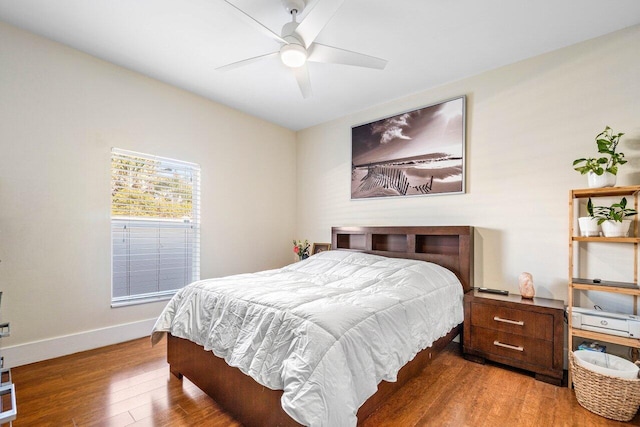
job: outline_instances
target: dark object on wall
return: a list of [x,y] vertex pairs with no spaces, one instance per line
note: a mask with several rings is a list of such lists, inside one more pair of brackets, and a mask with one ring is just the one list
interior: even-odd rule
[[457,193],[465,193],[465,114],[466,98],[462,96],[436,104],[357,126],[352,127],[352,153],[351,198],[356,199],[381,197]]

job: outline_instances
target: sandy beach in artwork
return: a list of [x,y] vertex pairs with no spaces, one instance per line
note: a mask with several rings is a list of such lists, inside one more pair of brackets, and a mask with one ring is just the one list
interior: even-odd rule
[[462,158],[440,160],[408,165],[399,165],[393,162],[365,166],[355,167],[352,174],[352,198],[364,198],[394,196],[400,196],[462,192]]

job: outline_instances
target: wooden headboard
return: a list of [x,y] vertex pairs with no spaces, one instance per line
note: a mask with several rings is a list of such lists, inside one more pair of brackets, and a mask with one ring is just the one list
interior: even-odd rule
[[352,250],[390,257],[425,260],[446,267],[457,275],[466,293],[473,287],[473,226],[404,226],[372,227],[364,226],[362,227],[332,227],[332,249]]

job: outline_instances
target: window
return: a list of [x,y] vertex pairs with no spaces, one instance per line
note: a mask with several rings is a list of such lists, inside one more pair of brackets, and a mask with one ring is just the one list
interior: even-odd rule
[[127,151],[113,148],[111,158],[111,196],[112,272],[112,306],[167,299],[186,284],[199,279],[199,228],[200,167],[196,164]]

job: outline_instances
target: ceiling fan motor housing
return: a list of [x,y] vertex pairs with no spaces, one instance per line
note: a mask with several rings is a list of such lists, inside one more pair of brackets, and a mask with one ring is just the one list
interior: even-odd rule
[[302,13],[306,5],[306,1],[304,0],[282,0],[282,2],[288,12],[291,13],[295,10],[298,14]]
[[281,36],[288,42],[292,42],[287,38],[295,38],[296,42],[300,43],[300,40],[295,35],[295,31],[299,24],[298,22],[292,21],[287,23],[283,26],[281,32]]

